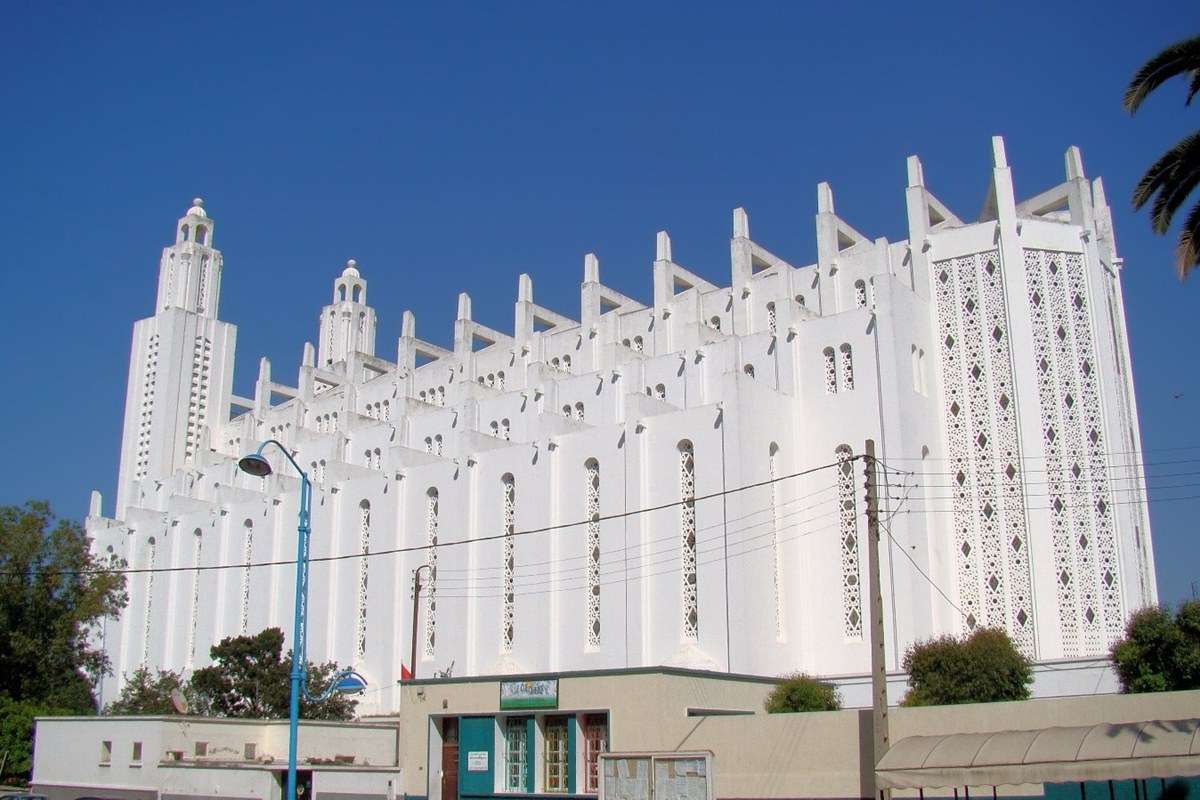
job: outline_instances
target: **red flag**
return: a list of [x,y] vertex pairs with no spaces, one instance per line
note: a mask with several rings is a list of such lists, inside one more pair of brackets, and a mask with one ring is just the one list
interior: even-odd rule
[[413,676],[412,673],[406,666],[402,664],[401,667],[401,681],[412,680]]

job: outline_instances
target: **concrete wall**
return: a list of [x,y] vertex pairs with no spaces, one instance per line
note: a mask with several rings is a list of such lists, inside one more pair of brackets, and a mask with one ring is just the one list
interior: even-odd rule
[[[609,749],[617,752],[707,750],[714,752],[715,787],[718,798],[868,798],[874,796],[871,721],[869,709],[793,714],[765,714],[762,704],[771,687],[767,682],[667,673],[626,674],[560,678],[558,712],[609,711]],[[890,709],[892,742],[908,736],[1031,728],[1200,716],[1200,691],[1146,695],[1113,695],[1037,699],[1021,702]],[[499,681],[479,680],[468,682],[433,682],[407,685],[403,688],[405,713],[401,719],[402,762],[406,767],[402,790],[407,794],[437,800],[440,730],[431,717],[499,713]],[[746,710],[752,714],[733,716],[688,716],[689,710]],[[1041,794],[1041,787],[1009,787],[1002,795]]]

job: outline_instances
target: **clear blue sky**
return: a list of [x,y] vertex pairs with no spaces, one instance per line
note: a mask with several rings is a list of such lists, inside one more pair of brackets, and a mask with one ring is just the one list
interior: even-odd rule
[[[814,261],[815,183],[831,181],[840,214],[869,236],[905,239],[905,156],[920,154],[929,186],[963,218],[978,214],[989,178],[991,134],[1004,134],[1020,197],[1062,181],[1064,149],[1079,144],[1088,174],[1104,176],[1114,208],[1147,459],[1184,461],[1160,471],[1200,472],[1199,275],[1181,287],[1170,268],[1172,240],[1150,234],[1147,219],[1128,208],[1129,191],[1144,168],[1168,145],[1200,125],[1200,107],[1184,109],[1182,84],[1168,86],[1133,120],[1119,108],[1122,89],[1137,65],[1164,45],[1200,31],[1200,9],[1193,1],[1149,4],[957,3],[722,5],[503,4],[417,8],[415,4],[232,4],[8,3],[0,27],[0,245],[2,276],[0,431],[8,453],[0,462],[0,504],[47,497],[62,516],[82,517],[91,487],[113,500],[132,322],[152,311],[158,255],[194,195],[205,197],[225,259],[221,318],[239,325],[236,391],[251,394],[258,357],[268,355],[280,380],[291,380],[335,276],[348,257],[358,259],[380,319],[378,352],[392,357],[402,310],[412,308],[422,337],[449,344],[457,291],[472,290],[476,319],[508,330],[520,271],[533,275],[537,300],[575,315],[584,252],[599,253],[604,281],[638,298],[649,297],[655,230],[670,230],[676,259],[718,283],[727,283],[731,208],[748,208],[754,237],[796,264]],[[1161,598],[1174,603],[1200,574],[1196,543],[1199,500],[1152,503]],[[1165,480],[1153,498],[1200,495],[1200,477]]]

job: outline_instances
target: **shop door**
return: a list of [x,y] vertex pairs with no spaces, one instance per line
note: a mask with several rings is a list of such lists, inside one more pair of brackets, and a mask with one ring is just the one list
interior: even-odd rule
[[458,718],[444,718],[443,723],[443,735],[441,773],[441,800],[458,800],[459,739]]

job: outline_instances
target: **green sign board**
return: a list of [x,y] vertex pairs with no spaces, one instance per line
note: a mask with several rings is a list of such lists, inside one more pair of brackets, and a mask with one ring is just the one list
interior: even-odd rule
[[557,679],[518,681],[500,682],[500,710],[521,709],[557,709],[557,697],[558,683]]

